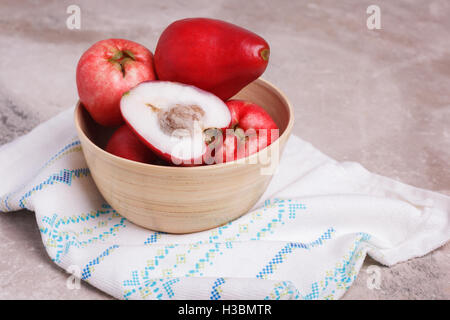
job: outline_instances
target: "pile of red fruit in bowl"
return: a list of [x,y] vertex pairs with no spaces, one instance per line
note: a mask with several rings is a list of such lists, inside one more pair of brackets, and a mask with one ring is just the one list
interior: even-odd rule
[[122,39],[110,39],[97,42],[84,53],[78,62],[76,78],[80,101],[95,122],[102,126],[116,128],[106,146],[106,151],[123,158],[144,163],[190,166],[195,165],[207,165],[232,161],[254,154],[272,143],[278,136],[278,126],[261,106],[249,101],[229,99],[261,75],[267,67],[270,51],[268,43],[253,32],[223,21],[205,18],[190,18],[174,22],[165,29],[158,40],[154,56],[147,48],[133,41]]

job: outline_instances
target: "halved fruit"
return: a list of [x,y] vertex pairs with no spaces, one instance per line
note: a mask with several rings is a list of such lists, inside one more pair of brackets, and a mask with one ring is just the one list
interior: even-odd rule
[[151,164],[157,162],[157,157],[148,147],[143,144],[128,126],[124,124],[116,130],[109,140],[106,146],[105,150],[110,153],[123,158],[139,162],[147,163]]
[[213,141],[216,134],[229,126],[231,119],[230,111],[223,101],[214,95],[196,87],[168,81],[150,81],[141,83],[122,96],[121,103],[121,109],[122,115],[126,122],[143,142],[161,157],[177,165],[195,165],[204,163],[203,157],[207,151],[207,145]]

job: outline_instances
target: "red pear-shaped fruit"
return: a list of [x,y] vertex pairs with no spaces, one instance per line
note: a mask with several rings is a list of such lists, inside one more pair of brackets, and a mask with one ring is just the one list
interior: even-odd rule
[[259,77],[267,67],[270,51],[268,43],[258,35],[245,29],[223,21],[205,18],[191,18],[177,21],[168,26],[160,36],[155,52],[155,69],[160,80],[173,81],[192,85],[213,93],[224,101],[235,95],[245,86]]

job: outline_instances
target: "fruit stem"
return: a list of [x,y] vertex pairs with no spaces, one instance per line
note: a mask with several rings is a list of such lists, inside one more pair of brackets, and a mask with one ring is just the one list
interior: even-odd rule
[[123,77],[125,77],[125,64],[130,61],[135,61],[136,59],[134,55],[131,51],[127,50],[122,50],[124,51],[117,50],[109,60],[118,70],[122,72]]
[[270,54],[270,49],[268,48],[266,48],[262,50],[261,49],[260,54],[261,56],[264,61],[268,61]]
[[128,50],[124,50],[123,53],[133,60],[136,60],[134,54],[132,52]]
[[120,51],[116,51],[111,58],[113,60],[119,60],[121,59],[123,55],[122,51],[118,50]]

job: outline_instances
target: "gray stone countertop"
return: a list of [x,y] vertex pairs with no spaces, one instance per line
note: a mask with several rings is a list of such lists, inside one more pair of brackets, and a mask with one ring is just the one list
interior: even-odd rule
[[[247,28],[263,36],[272,45],[271,61],[264,77],[283,90],[295,106],[296,116],[295,133],[335,159],[343,161],[357,161],[372,171],[412,185],[450,195],[450,2],[445,0],[384,1],[376,0],[307,1],[231,0],[151,1],[31,1],[1,0],[0,8],[0,144],[8,142],[30,130],[35,126],[74,104],[77,99],[75,69],[80,55],[95,41],[111,37],[132,39],[154,50],[159,34],[171,21],[186,17],[206,16],[226,20]],[[106,299],[110,297],[85,283],[77,290],[67,290],[66,285],[67,275],[50,261],[41,242],[40,235],[32,212],[21,211],[0,215],[0,299]],[[450,245],[448,244],[425,256],[387,268],[368,258],[355,282],[343,299],[450,299]],[[70,30],[66,27],[67,7],[76,3],[81,9],[81,30]],[[366,25],[368,5],[377,4],[381,10],[381,30],[369,30]],[[371,264],[380,267],[381,289],[370,289],[367,284]]]

